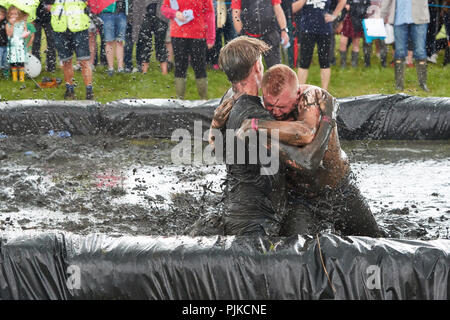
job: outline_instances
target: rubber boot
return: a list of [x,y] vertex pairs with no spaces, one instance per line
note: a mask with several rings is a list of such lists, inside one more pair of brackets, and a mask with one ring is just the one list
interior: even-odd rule
[[370,62],[371,57],[371,54],[366,52],[364,52],[364,63],[365,67],[370,67],[371,65],[371,60]]
[[418,60],[416,64],[416,67],[419,85],[424,91],[428,92],[430,91],[427,86],[427,64],[426,60]]
[[12,68],[11,69],[12,81],[15,82],[19,81],[18,80],[18,69],[14,67]]
[[196,79],[196,81],[199,97],[200,95],[200,99],[205,100],[209,99],[208,98],[208,83],[207,78],[198,78],[200,79]]
[[404,59],[396,59],[394,60],[395,76],[395,83],[396,81],[395,89],[398,90],[403,91],[404,89],[404,77],[405,67],[405,63]]
[[19,78],[19,82],[25,82],[25,71],[23,67],[21,68],[19,68],[18,72]]
[[449,45],[445,50],[444,58],[443,62],[443,66],[448,65],[446,64],[450,64],[450,42]]
[[366,40],[364,40],[363,47],[364,63],[365,67],[370,67],[371,65],[371,57],[372,45],[366,42]]
[[356,68],[357,66],[358,68],[358,62],[359,52],[356,52],[352,51],[351,58],[352,62],[350,63],[352,63],[352,67]]
[[178,99],[184,99],[186,87],[186,78],[175,78],[175,83],[176,95]]
[[387,65],[386,60],[387,62],[387,58],[386,54],[383,55],[382,53],[380,59],[381,63],[381,67],[386,68]]
[[346,67],[347,51],[340,51],[340,62],[341,68],[345,68]]
[[9,79],[9,72],[10,74],[9,68],[6,68],[2,70],[3,76],[5,79]]

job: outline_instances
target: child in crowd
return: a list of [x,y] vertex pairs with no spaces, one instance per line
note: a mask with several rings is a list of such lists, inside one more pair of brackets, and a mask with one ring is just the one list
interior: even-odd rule
[[11,72],[13,81],[25,82],[25,64],[27,61],[27,55],[25,39],[30,35],[30,33],[27,28],[27,22],[26,22],[28,15],[24,12],[13,6],[8,9],[7,16],[8,22],[6,28],[8,39],[8,61],[11,66]]
[[7,24],[6,15],[7,11],[4,7],[0,6],[0,72],[2,72],[4,77],[7,78],[9,77],[9,66],[7,62],[7,50],[8,40],[6,32],[6,22]]

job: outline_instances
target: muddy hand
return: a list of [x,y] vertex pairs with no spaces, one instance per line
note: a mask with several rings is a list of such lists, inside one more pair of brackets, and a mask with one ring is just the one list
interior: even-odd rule
[[320,92],[316,92],[316,98],[320,105],[320,107],[322,114],[330,116],[333,120],[336,120],[339,107],[339,104],[338,104],[336,99],[327,91],[322,89]]
[[227,120],[228,120],[229,114],[234,104],[234,102],[233,98],[228,98],[230,99],[225,100],[219,107],[215,109],[213,119],[211,125],[212,128],[219,129],[224,127]]

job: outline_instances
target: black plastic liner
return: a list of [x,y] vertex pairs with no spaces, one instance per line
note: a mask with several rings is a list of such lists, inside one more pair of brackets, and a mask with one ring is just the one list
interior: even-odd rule
[[68,131],[73,135],[94,135],[98,133],[100,125],[98,108],[102,105],[96,102],[82,101],[72,101],[22,100],[20,101],[0,102],[0,133],[11,135],[48,134],[50,130],[59,131]]
[[[180,128],[187,129],[193,134],[195,121],[201,121],[203,133],[208,129],[214,110],[218,106],[220,99],[191,101],[162,99],[134,100],[118,100],[104,105],[93,102],[84,101],[74,102],[36,101],[30,100],[6,102],[0,103],[0,133],[8,135],[21,135],[46,133],[50,130],[64,130],[76,135],[90,135],[100,133],[124,137],[142,137],[171,138],[173,131]],[[450,98],[424,98],[399,94],[393,95],[372,95],[341,99],[338,120],[340,138],[346,140],[379,139],[404,140],[443,140],[450,139]]]
[[380,140],[441,140],[450,139],[450,98],[440,98],[436,97],[424,98],[399,94],[387,96],[383,95],[371,95],[352,98],[340,99],[339,102],[341,107],[338,118],[338,125],[340,138],[347,140],[375,139]]
[[202,100],[196,101],[179,100],[157,99],[150,99],[148,100],[121,100],[108,103],[101,111],[101,116],[103,123],[102,131],[108,134],[125,137],[140,137],[171,138],[172,132],[179,128],[186,129],[193,133],[194,131],[194,121],[202,121],[202,133],[209,129],[214,110],[220,104],[220,99],[216,99],[207,101]]
[[221,299],[444,299],[449,299],[450,240],[418,241],[354,237],[342,238],[328,234],[315,238],[294,237],[281,239],[272,239],[237,237],[133,237],[113,238],[102,235],[78,236],[66,233],[4,234],[0,239],[0,299]]

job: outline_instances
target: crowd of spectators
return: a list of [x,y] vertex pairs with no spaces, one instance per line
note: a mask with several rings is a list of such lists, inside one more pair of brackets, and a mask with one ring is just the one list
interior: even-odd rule
[[[208,99],[207,67],[218,70],[218,57],[222,45],[239,35],[257,38],[267,43],[272,48],[263,56],[267,67],[283,62],[292,67],[298,67],[299,83],[306,83],[316,44],[320,68],[321,86],[328,90],[331,74],[331,65],[336,65],[335,48],[335,35],[339,34],[340,67],[346,68],[347,64],[347,50],[351,46],[351,65],[357,68],[361,41],[364,54],[364,65],[369,68],[373,49],[371,42],[367,42],[364,35],[362,22],[363,18],[380,18],[394,26],[395,44],[393,48],[393,63],[397,90],[403,90],[405,65],[411,64],[411,55],[415,60],[420,87],[427,92],[427,63],[436,63],[437,53],[442,49],[446,50],[444,64],[450,62],[449,44],[450,40],[450,0],[98,0],[0,0],[0,68],[5,78],[10,78],[14,81],[24,81],[24,66],[27,62],[28,50],[41,61],[42,33],[46,34],[45,71],[54,72],[59,65],[63,69],[66,88],[65,99],[75,99],[73,79],[74,70],[81,69],[86,90],[86,99],[93,99],[92,73],[96,65],[105,65],[107,75],[113,78],[115,73],[148,72],[153,50],[162,75],[168,75],[174,68],[174,79],[177,97],[185,98],[187,70],[190,64],[194,71],[199,98]],[[383,68],[387,66],[387,46],[383,40],[376,40],[376,53]],[[447,40],[435,39],[443,24],[446,28]],[[77,62],[73,62],[74,52]],[[35,18],[30,24],[31,16]]]

